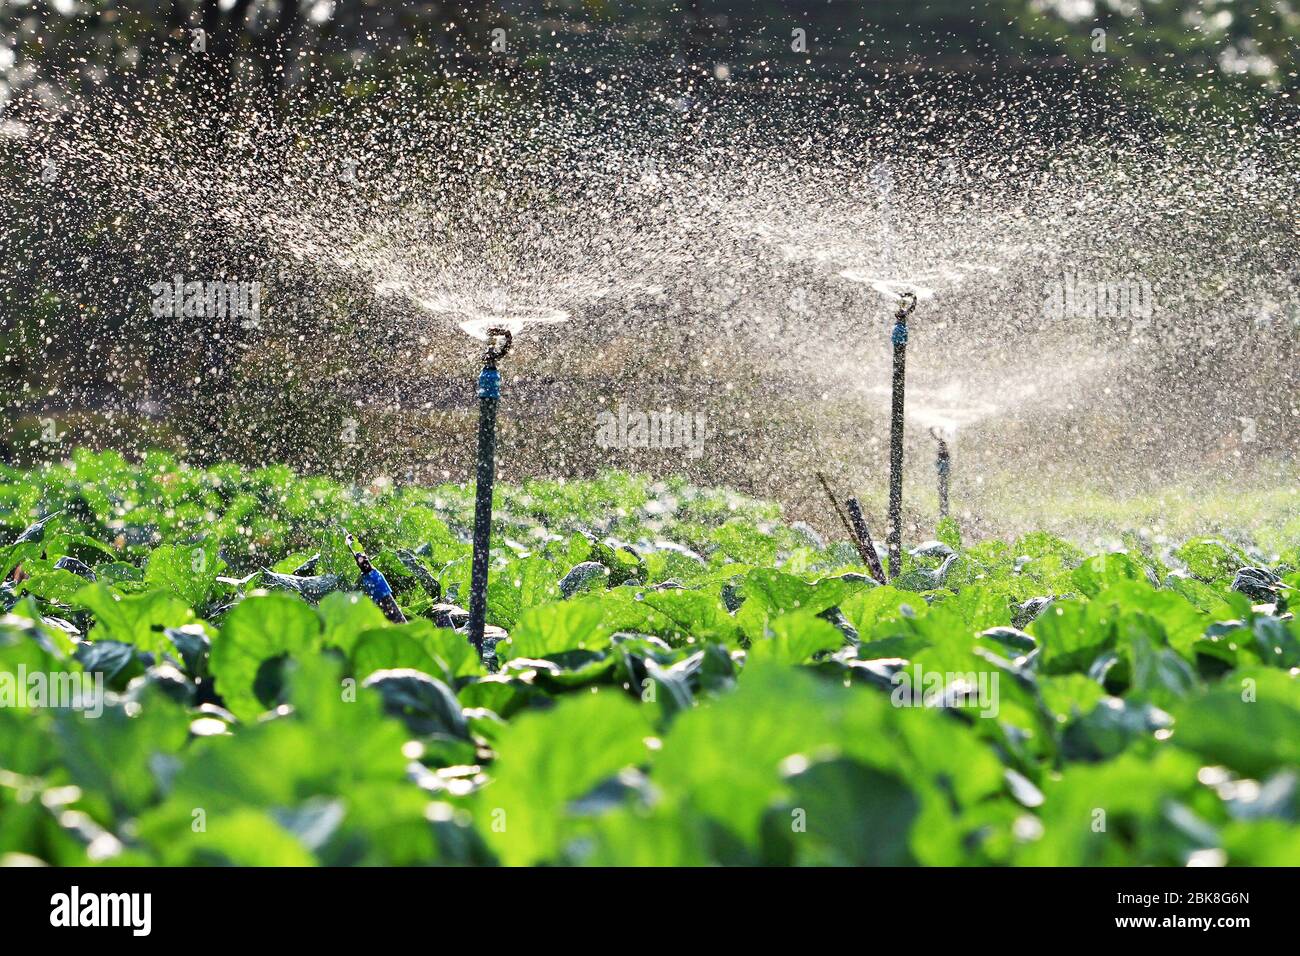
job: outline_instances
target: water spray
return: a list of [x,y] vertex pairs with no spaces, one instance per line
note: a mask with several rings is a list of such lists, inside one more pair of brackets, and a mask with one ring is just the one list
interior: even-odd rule
[[907,318],[915,309],[918,300],[914,293],[907,291],[900,293],[902,301],[896,313],[891,336],[893,351],[890,449],[889,528],[886,544],[889,561],[889,575],[891,579],[898,575],[901,567],[902,482],[906,347],[908,335]]
[[950,457],[948,446],[941,433],[931,428],[930,433],[937,443],[936,462],[936,469],[938,480],[939,506],[939,513],[940,519],[947,518],[949,511],[949,491]]
[[512,344],[512,334],[508,328],[495,327],[487,329],[487,345],[483,358],[483,368],[478,378],[477,391],[480,407],[476,480],[476,493],[468,635],[477,650],[482,653],[487,601],[487,584],[490,549],[493,489],[495,478],[496,422],[501,380],[496,363],[508,353]]

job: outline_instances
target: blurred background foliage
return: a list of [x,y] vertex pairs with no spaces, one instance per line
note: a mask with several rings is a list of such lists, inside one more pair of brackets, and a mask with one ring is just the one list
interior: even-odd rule
[[[330,75],[351,77],[358,84],[414,66],[430,76],[464,74],[466,66],[506,51],[530,67],[596,66],[665,58],[741,71],[760,63],[769,69],[825,71],[949,71],[978,74],[1063,68],[1116,72],[1123,88],[1155,99],[1176,79],[1180,95],[1194,95],[1183,81],[1200,79],[1198,94],[1247,98],[1256,90],[1296,90],[1295,52],[1300,33],[1300,10],[1286,0],[993,0],[989,2],[886,0],[650,0],[633,4],[596,0],[465,0],[461,3],[310,0],[169,0],[155,3],[69,0],[0,0],[0,103],[27,90],[52,101],[76,88],[176,75],[218,108],[239,94],[278,97]],[[505,51],[491,47],[495,39],[505,40]]]

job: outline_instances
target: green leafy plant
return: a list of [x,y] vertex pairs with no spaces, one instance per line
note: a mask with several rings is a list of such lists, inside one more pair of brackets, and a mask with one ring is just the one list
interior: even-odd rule
[[[1126,550],[1093,555],[1041,531],[1007,543],[966,540],[952,520],[938,528],[946,550],[915,554],[892,584],[878,585],[834,543],[820,549],[781,523],[778,508],[723,492],[611,473],[592,481],[502,486],[488,612],[496,645],[482,658],[463,634],[473,496],[462,486],[360,492],[281,468],[192,470],[161,454],[133,467],[117,455],[77,452],[69,465],[28,472],[0,467],[0,558],[0,851],[62,864],[249,865],[443,864],[1184,865],[1197,854],[1244,865],[1300,864],[1295,778],[1300,759],[1300,627],[1289,610],[1298,559],[1204,537],[1159,553],[1134,538]],[[411,620],[395,626],[361,593],[340,528],[366,542]],[[74,701],[54,696],[83,682],[103,695]],[[565,575],[584,562],[581,586],[560,588]],[[334,576],[320,594],[301,582]]]

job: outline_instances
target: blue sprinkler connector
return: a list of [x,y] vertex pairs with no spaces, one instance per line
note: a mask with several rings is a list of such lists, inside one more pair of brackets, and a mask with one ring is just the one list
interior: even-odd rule
[[362,591],[377,604],[381,603],[385,598],[391,598],[393,594],[391,587],[382,573],[377,569],[372,567],[369,571],[364,573],[360,579],[360,586]]
[[898,347],[906,345],[908,340],[908,328],[906,324],[900,321],[893,326],[891,338],[893,346]]
[[347,533],[346,538],[347,546],[352,552],[361,574],[359,585],[361,589],[380,609],[391,623],[406,624],[406,619],[395,599],[391,587],[382,573],[374,567],[366,553],[355,549],[353,536]]
[[501,391],[501,375],[495,367],[485,367],[479,375],[477,387],[477,399],[499,399]]

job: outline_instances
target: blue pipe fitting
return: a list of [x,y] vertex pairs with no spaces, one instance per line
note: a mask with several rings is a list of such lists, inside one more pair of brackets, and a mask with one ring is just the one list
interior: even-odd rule
[[385,598],[391,598],[393,593],[387,580],[379,570],[372,567],[369,571],[365,572],[360,579],[361,590],[376,603]]
[[897,347],[906,345],[908,340],[908,330],[907,325],[903,322],[898,322],[893,326],[892,335],[892,344]]
[[494,368],[484,368],[479,375],[477,387],[477,398],[482,399],[488,398],[493,399],[500,399],[500,391],[501,377],[499,371]]

